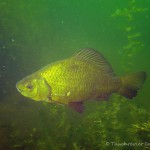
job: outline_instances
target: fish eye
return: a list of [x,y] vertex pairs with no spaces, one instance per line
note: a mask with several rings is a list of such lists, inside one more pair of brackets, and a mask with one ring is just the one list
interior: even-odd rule
[[29,89],[32,89],[33,87],[33,86],[29,84],[30,85],[25,86]]

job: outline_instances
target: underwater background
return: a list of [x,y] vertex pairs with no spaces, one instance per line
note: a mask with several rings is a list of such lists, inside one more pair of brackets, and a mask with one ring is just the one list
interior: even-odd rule
[[[92,0],[42,0],[0,0],[0,150],[111,150],[137,150],[150,149],[150,81],[149,77],[150,71],[150,17],[150,1],[148,0]],[[128,100],[115,94],[112,95],[109,101],[105,102],[98,102],[94,101],[85,103],[85,110],[83,114],[79,114],[67,106],[38,102],[32,100],[24,97],[17,92],[16,86],[16,82],[46,65],[52,62],[69,57],[81,49],[87,47],[94,48],[103,53],[112,66],[116,74],[120,76],[129,73],[141,71],[146,71],[147,78],[143,86],[139,91],[137,97],[132,100]]]

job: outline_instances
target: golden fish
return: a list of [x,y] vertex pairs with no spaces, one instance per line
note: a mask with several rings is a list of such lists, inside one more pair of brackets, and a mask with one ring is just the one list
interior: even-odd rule
[[146,78],[146,72],[140,72],[129,75],[122,77],[116,77],[110,65],[100,52],[90,48],[87,48],[82,50],[78,53],[72,57],[50,64],[38,71],[28,76],[17,83],[16,86],[18,90],[23,96],[28,97],[34,100],[39,101],[55,102],[65,104],[67,104],[79,112],[83,112],[83,102],[87,100],[93,99],[104,100],[109,98],[112,93],[117,93],[127,98],[131,99],[137,95],[137,90],[141,87],[144,82]]

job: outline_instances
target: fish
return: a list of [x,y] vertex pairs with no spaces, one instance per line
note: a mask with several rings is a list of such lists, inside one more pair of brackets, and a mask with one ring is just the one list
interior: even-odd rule
[[115,74],[110,64],[100,52],[92,48],[84,48],[77,53],[72,56],[68,58],[51,63],[39,70],[24,78],[16,83],[16,88],[23,96],[27,97],[36,101],[40,101],[52,103],[56,103],[66,105],[68,105],[76,111],[80,113],[84,112],[84,103],[89,100],[97,100],[99,101],[108,100],[110,96],[114,93],[121,95],[128,99],[132,99],[137,95],[137,91],[141,88],[146,78],[146,72],[142,71],[135,73],[130,74],[120,77]]

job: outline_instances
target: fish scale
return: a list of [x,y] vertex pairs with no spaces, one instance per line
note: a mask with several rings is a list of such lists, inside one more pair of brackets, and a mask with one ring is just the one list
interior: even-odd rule
[[[79,101],[89,99],[93,97],[97,97],[97,96],[101,95],[101,92],[109,92],[108,86],[105,87],[103,83],[103,88],[100,86],[102,78],[107,80],[110,81],[107,78],[101,75],[101,71],[97,71],[98,67],[90,63],[81,61],[72,58],[69,60],[64,60],[61,62],[55,63],[55,65],[50,67],[49,66],[44,69],[41,71],[41,75],[43,76],[50,86],[52,90],[51,96],[54,101],[63,102],[63,103],[67,103],[71,101]],[[105,85],[107,85],[106,82],[108,81],[104,81]],[[110,85],[109,88],[111,88]],[[66,94],[69,93],[71,94]]]

